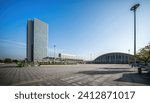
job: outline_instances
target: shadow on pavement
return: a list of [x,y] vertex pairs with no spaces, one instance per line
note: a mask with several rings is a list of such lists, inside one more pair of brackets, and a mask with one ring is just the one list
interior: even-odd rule
[[122,74],[124,75],[120,78],[115,80],[116,81],[124,82],[128,82],[137,83],[150,85],[150,74],[148,73],[144,73],[140,74],[136,73],[129,73],[127,74]]
[[120,69],[118,70],[123,69],[132,69],[130,68],[98,68],[101,69]]
[[78,73],[90,75],[94,75],[103,74],[113,74],[125,72],[131,72],[133,71],[122,70],[118,71],[114,70],[115,71],[112,70],[108,70],[110,71],[86,71],[76,72]]

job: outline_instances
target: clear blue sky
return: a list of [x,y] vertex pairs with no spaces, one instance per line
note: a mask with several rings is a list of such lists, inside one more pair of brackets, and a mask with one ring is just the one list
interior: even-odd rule
[[128,49],[133,55],[133,12],[129,11],[131,6],[136,3],[140,3],[141,4],[137,11],[137,50],[142,47],[146,46],[150,41],[150,0],[0,0],[0,58],[4,58],[8,57],[15,58],[26,58],[26,28],[27,20],[30,19],[37,18],[49,24],[49,56],[53,56],[53,45],[56,44],[56,53],[65,53],[74,54],[85,59],[94,59],[98,56],[105,53],[112,52],[123,52],[128,53]]

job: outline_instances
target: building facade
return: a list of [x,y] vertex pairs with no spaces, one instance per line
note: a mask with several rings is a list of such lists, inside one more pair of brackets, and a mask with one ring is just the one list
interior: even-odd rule
[[78,63],[83,64],[85,62],[83,60],[75,55],[69,54],[60,53],[58,54],[58,58],[61,62],[65,62],[69,64],[73,64],[76,63],[74,64]]
[[129,54],[125,53],[119,53],[115,52],[117,53],[108,53],[100,56],[96,58],[93,62],[93,63],[102,64],[125,64],[129,63],[130,58],[134,57],[133,56]]
[[47,24],[44,22],[38,19],[34,18],[34,20],[28,20],[27,23],[27,61],[31,62],[38,61],[42,60],[44,57],[47,57],[48,51],[48,24]]

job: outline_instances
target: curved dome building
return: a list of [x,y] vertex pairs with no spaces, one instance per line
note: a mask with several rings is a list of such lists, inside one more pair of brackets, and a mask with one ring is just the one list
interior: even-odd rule
[[123,53],[116,52],[114,53],[108,53],[100,56],[96,58],[93,62],[97,64],[125,64],[129,63],[129,58],[133,57],[132,56],[131,54]]

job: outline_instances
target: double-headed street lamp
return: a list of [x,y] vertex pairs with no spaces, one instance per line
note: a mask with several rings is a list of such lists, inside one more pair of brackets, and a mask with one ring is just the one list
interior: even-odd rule
[[134,65],[136,65],[136,56],[135,58],[136,54],[136,12],[137,8],[141,5],[140,4],[136,4],[132,6],[130,10],[134,12]]

